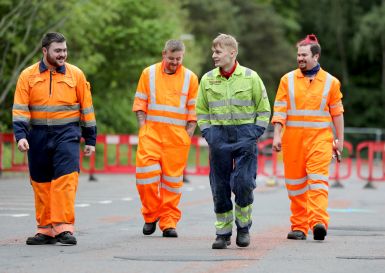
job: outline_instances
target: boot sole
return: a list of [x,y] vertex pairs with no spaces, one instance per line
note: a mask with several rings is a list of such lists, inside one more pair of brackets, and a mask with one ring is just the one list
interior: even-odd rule
[[53,240],[49,240],[44,242],[38,242],[28,241],[27,239],[26,244],[29,245],[41,245],[52,244],[56,244],[57,242],[57,240],[55,239],[51,239]]

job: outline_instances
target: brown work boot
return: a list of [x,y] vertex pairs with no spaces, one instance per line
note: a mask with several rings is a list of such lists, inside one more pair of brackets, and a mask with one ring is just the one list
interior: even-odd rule
[[325,227],[322,223],[317,223],[313,228],[313,236],[314,240],[324,240],[326,235],[327,235],[327,231]]
[[300,240],[306,240],[306,236],[304,232],[297,230],[292,230],[294,231],[290,231],[287,236],[287,239]]

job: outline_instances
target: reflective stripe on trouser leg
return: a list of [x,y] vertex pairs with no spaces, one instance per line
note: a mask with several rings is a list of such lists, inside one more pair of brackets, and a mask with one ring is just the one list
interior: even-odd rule
[[64,175],[52,180],[51,185],[51,219],[55,235],[60,233],[66,231],[74,232],[75,214],[75,205],[76,193],[78,184],[78,180],[79,172],[74,172],[69,174]]
[[180,201],[183,182],[183,170],[185,169],[190,146],[188,145],[177,144],[172,146],[164,145],[161,161],[162,168],[161,187],[161,205],[159,209],[159,225],[161,230],[168,228],[176,228],[176,226],[181,217],[181,212],[178,207]]
[[236,204],[235,207],[235,221],[238,229],[249,229],[252,223],[252,204],[242,208]]
[[156,141],[146,136],[147,125],[144,125],[139,132],[139,141],[136,156],[136,185],[141,201],[142,206],[141,211],[145,222],[148,223],[156,221],[159,216],[159,208],[161,203],[159,187],[160,183],[161,168],[160,163],[161,145]]
[[313,228],[316,223],[323,223],[327,229],[329,221],[329,215],[327,211],[328,205],[328,189],[329,171],[329,167],[332,155],[332,139],[329,141],[320,141],[309,150],[310,155],[306,167],[308,178],[309,191],[308,192],[308,201],[309,223],[309,227]]
[[41,233],[46,235],[53,236],[51,221],[51,216],[50,209],[51,211],[50,196],[50,192],[51,182],[41,183],[36,182],[31,179],[31,184],[33,188],[34,192],[35,206],[35,214],[37,225],[37,233]]
[[302,139],[302,132],[286,129],[284,137],[282,141],[283,156],[286,188],[288,192],[288,196],[290,200],[290,205],[291,215],[290,219],[291,223],[291,230],[299,230],[307,234],[309,227],[308,223],[307,192],[308,188],[307,183],[307,176],[305,168],[305,159],[304,152],[302,148],[302,141],[293,141]]
[[216,213],[216,223],[215,221],[216,233],[218,235],[227,235],[231,236],[232,232],[233,223],[234,219],[233,210],[231,210],[224,213]]

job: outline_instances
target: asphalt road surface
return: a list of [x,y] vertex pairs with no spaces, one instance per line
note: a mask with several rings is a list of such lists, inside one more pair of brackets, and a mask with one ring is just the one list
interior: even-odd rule
[[219,273],[228,272],[311,273],[340,273],[385,272],[385,183],[374,183],[375,189],[364,189],[365,181],[361,181],[356,178],[343,181],[344,188],[330,188],[329,210],[331,218],[328,234],[325,241],[314,241],[309,233],[307,241],[295,241],[285,239],[290,227],[289,220],[289,203],[283,181],[278,181],[278,185],[268,187],[264,178],[259,178],[253,210],[253,225],[251,229],[251,245],[247,248],[236,247],[234,235],[230,248],[223,250],[214,250],[210,248],[215,236],[213,207],[208,177],[198,176],[190,176],[190,183],[184,185],[181,203],[182,218],[177,228],[179,238],[163,238],[159,228],[152,236],[144,236],[142,232],[143,220],[140,213],[140,201],[136,190],[134,175],[97,175],[98,182],[89,182],[86,175],[81,175],[76,202],[76,236],[79,243],[75,246],[50,245],[36,246],[26,246],[25,239],[35,234],[35,224],[33,194],[27,176],[21,175],[14,176],[4,175],[0,180],[0,273],[29,272],[63,272],[67,273],[84,272],[102,272],[179,273],[202,272]]

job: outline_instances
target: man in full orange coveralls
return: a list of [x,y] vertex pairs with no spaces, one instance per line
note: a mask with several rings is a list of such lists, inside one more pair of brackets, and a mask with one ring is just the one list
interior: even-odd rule
[[31,184],[35,194],[36,219],[38,226],[36,235],[27,239],[26,244],[31,245],[53,244],[57,242],[69,245],[75,245],[77,241],[74,235],[75,211],[75,197],[78,183],[79,169],[79,144],[82,136],[85,140],[85,155],[89,156],[95,151],[96,135],[96,124],[91,95],[90,85],[79,68],[66,62],[67,54],[66,40],[61,33],[47,33],[42,40],[42,47],[43,59],[22,71],[18,80],[15,93],[13,109],[13,128],[19,151],[28,152],[28,159]]
[[[341,99],[340,82],[334,77],[321,68],[318,62],[321,52],[321,48],[315,35],[311,34],[297,44],[298,51],[297,56],[298,69],[288,73],[281,78],[274,105],[274,113],[272,121],[274,128],[273,150],[278,151],[283,151],[283,158],[285,174],[285,181],[291,203],[291,231],[287,234],[287,239],[305,240],[309,229],[313,231],[313,240],[324,240],[327,233],[329,218],[327,211],[328,203],[328,191],[329,167],[333,153],[341,153],[343,149],[344,133],[343,105]],[[334,125],[337,138],[333,141],[332,123]],[[281,139],[282,127],[284,131]]]
[[163,61],[152,65],[143,70],[138,84],[133,106],[133,110],[137,115],[139,127],[139,140],[136,158],[136,183],[142,204],[142,212],[144,219],[143,234],[149,235],[155,232],[157,220],[164,237],[177,237],[176,226],[181,217],[181,213],[178,207],[181,195],[181,188],[183,184],[183,171],[186,165],[192,136],[196,126],[195,104],[198,87],[198,80],[196,75],[182,65],[185,48],[183,43],[178,40],[168,40],[162,53]]

